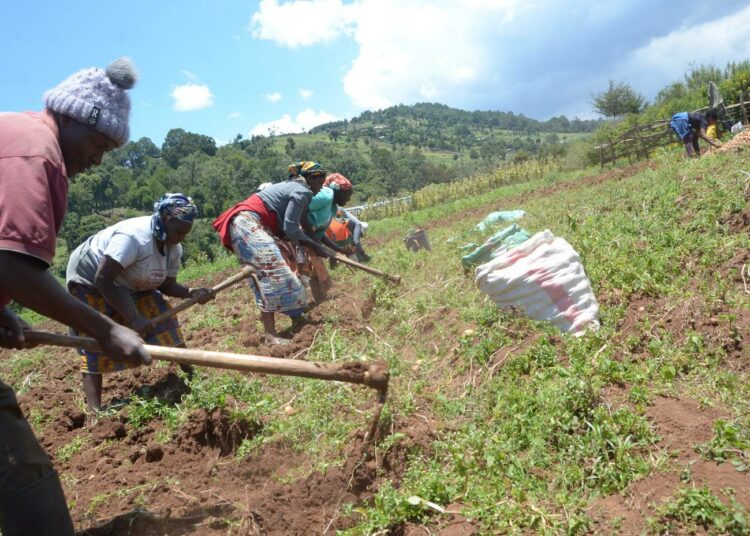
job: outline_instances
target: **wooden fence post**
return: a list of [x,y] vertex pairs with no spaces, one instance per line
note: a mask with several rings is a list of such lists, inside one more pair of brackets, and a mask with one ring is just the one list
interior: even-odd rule
[[636,125],[634,134],[639,148],[642,159],[648,159],[648,152],[644,144],[643,140],[641,136],[641,131],[640,126]]
[[750,121],[748,121],[748,115],[745,103],[745,91],[742,91],[740,95],[741,103],[741,107],[743,115],[745,125],[749,125]]

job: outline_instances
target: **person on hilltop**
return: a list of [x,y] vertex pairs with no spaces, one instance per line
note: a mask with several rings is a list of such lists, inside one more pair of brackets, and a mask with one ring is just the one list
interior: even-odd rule
[[213,223],[225,247],[236,254],[241,263],[250,265],[255,269],[259,287],[250,279],[264,328],[264,341],[270,345],[289,344],[290,340],[278,337],[276,329],[275,313],[283,313],[291,317],[295,323],[299,322],[307,304],[305,286],[298,272],[297,263],[304,262],[304,255],[299,247],[303,245],[310,247],[318,256],[326,258],[330,256],[315,237],[305,233],[300,224],[313,197],[322,188],[326,173],[318,163],[307,161],[290,165],[288,180],[270,185],[222,213]]
[[[151,360],[139,335],[69,295],[49,271],[55,252],[55,241],[66,212],[69,178],[101,163],[104,153],[125,144],[128,140],[130,103],[127,92],[136,82],[135,68],[127,58],[120,58],[106,69],[90,68],[77,72],[43,95],[45,107],[42,112],[0,113],[0,279],[0,346],[14,348],[25,347],[24,324],[7,306],[12,301],[93,336],[107,354],[121,360],[149,364]],[[0,381],[0,532],[5,536],[36,535],[73,536],[74,530],[58,475],[22,413],[12,388]]]
[[687,157],[700,156],[701,154],[698,139],[700,138],[704,140],[713,147],[718,147],[721,145],[719,141],[710,139],[707,135],[707,128],[711,125],[716,125],[718,119],[718,115],[715,110],[711,110],[704,114],[697,112],[680,112],[673,115],[670,122],[670,127],[678,136],[682,141],[686,151]]
[[[89,237],[70,254],[66,275],[66,283],[72,295],[117,322],[130,327],[144,336],[147,343],[175,347],[186,347],[175,317],[154,324],[151,319],[170,309],[163,295],[181,298],[196,298],[199,303],[205,303],[214,297],[212,291],[206,288],[191,288],[177,283],[176,277],[181,266],[182,242],[190,231],[198,210],[192,199],[181,193],[166,193],[154,206],[154,214],[124,220]],[[103,381],[102,374],[129,369],[139,364],[115,359],[99,353],[79,349],[82,359],[81,369],[85,394],[88,406],[94,413],[100,411]],[[180,366],[186,373],[193,374],[190,366]]]

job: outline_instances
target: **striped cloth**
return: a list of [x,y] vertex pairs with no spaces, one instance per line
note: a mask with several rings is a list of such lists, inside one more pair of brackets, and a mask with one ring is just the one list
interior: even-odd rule
[[229,226],[232,248],[242,263],[254,267],[261,288],[256,288],[253,280],[248,280],[255,295],[257,308],[263,312],[281,312],[293,317],[302,315],[307,302],[305,287],[284,257],[272,234],[261,224],[252,212],[242,211],[235,216]]
[[[120,371],[139,366],[139,363],[115,361],[103,354],[77,349],[81,359],[81,372],[95,374],[100,374]],[[97,289],[85,285],[71,284],[68,291],[75,297],[118,323],[125,325],[125,319],[113,309]],[[185,347],[184,340],[176,319],[172,317],[157,325],[144,339],[147,344],[174,347]],[[147,318],[153,318],[170,309],[161,293],[155,290],[131,293],[136,308],[141,315]],[[80,335],[77,330],[71,329],[71,334]]]

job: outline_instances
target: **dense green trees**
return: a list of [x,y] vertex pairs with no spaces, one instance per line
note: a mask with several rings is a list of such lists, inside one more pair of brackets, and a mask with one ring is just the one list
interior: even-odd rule
[[[214,258],[221,249],[209,222],[226,208],[250,195],[261,182],[284,180],[287,175],[287,165],[293,161],[313,159],[322,163],[327,169],[340,172],[352,179],[356,186],[355,203],[412,192],[429,184],[444,182],[482,170],[490,170],[502,164],[508,154],[518,153],[517,161],[542,153],[548,158],[554,151],[544,147],[552,144],[558,153],[565,148],[557,133],[590,132],[599,122],[570,120],[562,116],[543,123],[508,112],[468,112],[434,104],[398,106],[375,112],[365,112],[360,117],[319,127],[310,134],[275,137],[254,136],[246,139],[238,134],[230,144],[218,147],[211,137],[176,128],[169,131],[161,147],[148,138],[141,138],[107,154],[102,165],[73,179],[70,186],[69,214],[61,236],[70,250],[89,235],[125,217],[148,213],[163,193],[178,191],[191,195],[199,205],[203,218],[196,224],[185,246],[186,260]],[[547,133],[543,142],[540,133]]]

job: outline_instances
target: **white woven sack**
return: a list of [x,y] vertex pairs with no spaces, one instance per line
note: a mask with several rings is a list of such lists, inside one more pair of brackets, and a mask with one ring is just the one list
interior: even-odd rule
[[480,289],[488,295],[499,308],[516,307],[533,319],[549,321],[564,331],[578,334],[587,329],[598,329],[598,304],[577,252],[564,239],[555,237],[546,229],[515,248],[476,268],[475,279]]

